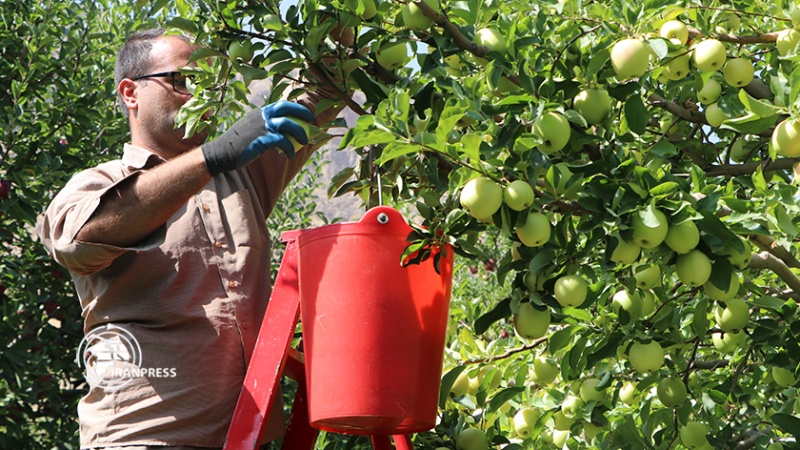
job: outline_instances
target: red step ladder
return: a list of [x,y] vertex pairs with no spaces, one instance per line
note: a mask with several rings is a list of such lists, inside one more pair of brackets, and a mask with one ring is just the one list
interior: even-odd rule
[[[319,431],[313,428],[309,423],[303,354],[291,345],[300,315],[300,301],[298,275],[298,251],[296,239],[301,230],[284,232],[281,237],[286,247],[265,315],[227,435],[224,450],[250,450],[257,449],[264,431],[272,404],[280,392],[279,387],[281,377],[285,375],[295,380],[298,384],[289,422],[282,446],[283,450],[313,450]],[[392,450],[392,439],[396,450],[413,450],[410,435],[400,434],[396,435],[371,435],[372,444],[375,450]]]

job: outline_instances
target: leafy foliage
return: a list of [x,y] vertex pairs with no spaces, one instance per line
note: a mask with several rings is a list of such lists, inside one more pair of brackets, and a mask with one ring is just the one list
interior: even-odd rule
[[[365,19],[365,0],[236,1],[184,0],[156,2],[140,17],[123,8],[101,25],[89,20],[105,8],[90,9],[77,22],[113,29],[127,17],[166,18],[175,31],[188,32],[206,47],[196,54],[196,95],[180,118],[190,130],[209,125],[197,119],[211,109],[220,122],[246,108],[250,83],[269,79],[273,88],[267,101],[312,90],[334,93],[358,117],[340,144],[360,155],[359,163],[336,176],[328,191],[333,195],[358,194],[368,207],[382,202],[416,209],[421,222],[417,246],[444,240],[453,245],[462,261],[454,293],[443,389],[448,392],[460,372],[469,376],[472,386],[465,395],[443,396],[437,429],[414,437],[419,446],[454,446],[459,432],[468,425],[486,429],[491,441],[508,449],[551,446],[553,439],[565,438],[567,448],[681,448],[680,429],[691,420],[708,425],[708,446],[719,448],[761,448],[773,441],[797,449],[796,386],[775,383],[774,366],[798,373],[798,214],[795,164],[798,156],[771,142],[772,131],[785,119],[796,120],[800,80],[796,43],[778,51],[779,31],[798,25],[798,10],[792,2],[628,0],[576,1],[439,1],[441,15],[422,1],[417,6],[436,23],[428,29],[409,31],[400,12],[406,2],[377,1],[377,14]],[[55,4],[44,6],[3,5],[6,48],[27,48],[16,62],[3,52],[2,90],[4,112],[12,120],[3,135],[2,178],[12,180],[12,195],[2,202],[4,245],[12,255],[1,266],[6,298],[2,337],[11,336],[1,361],[3,373],[19,373],[27,341],[16,337],[30,320],[40,335],[44,316],[35,305],[51,288],[27,277],[53,270],[27,234],[44,199],[69,171],[120,140],[120,125],[95,106],[110,99],[109,90],[93,100],[84,74],[107,74],[108,62],[87,63],[106,54],[95,39],[81,64],[60,66],[57,78],[44,77],[52,64],[24,56],[46,48],[39,56],[81,50],[79,26],[67,21],[55,28],[46,13],[62,19],[65,9]],[[473,218],[460,204],[461,187],[478,175],[504,186],[523,179],[535,188],[535,203],[521,212],[503,205],[490,217]],[[703,266],[682,270],[675,242],[637,250],[631,259],[619,256],[625,246],[660,225],[662,212],[670,229],[691,221],[700,233],[696,248],[711,265],[708,281],[693,286],[681,272],[697,276]],[[704,73],[691,61],[685,71],[676,65],[698,42],[719,39],[728,59],[743,58],[753,63],[755,78],[742,88],[727,83],[723,69]],[[719,310],[726,303],[711,292],[727,289],[733,275],[740,281],[735,297],[745,300],[749,311],[743,343],[722,351],[713,338],[720,330]],[[640,39],[650,51],[646,73],[632,78],[618,77],[612,63],[613,44],[624,38]],[[18,377],[3,404],[20,406],[26,421],[4,419],[12,443],[35,421],[33,376]],[[527,342],[513,333],[514,312],[523,301],[551,312],[549,334]],[[629,361],[628,349],[635,342],[658,342],[668,355],[659,370],[639,374]],[[562,307],[553,294],[557,278],[578,274],[590,285],[585,301],[577,307]],[[573,98],[586,88],[605,89],[611,101],[609,114],[592,124]],[[530,212],[544,212],[553,228],[548,241],[539,247],[522,246],[519,234]],[[405,41],[413,53],[410,63],[392,72],[375,62],[381,45]],[[678,377],[688,387],[689,401],[668,409],[654,390],[660,379]],[[565,136],[550,136],[536,121],[547,112],[560,113],[569,123],[569,139],[561,150],[546,147]],[[598,378],[608,398],[565,409],[587,378]],[[523,438],[514,431],[513,414],[526,406],[542,412],[531,435]],[[533,360],[540,355],[558,363],[559,376],[553,384],[535,382]],[[687,45],[659,36],[660,25],[673,18],[689,25]],[[505,51],[471,44],[477,30],[493,27],[507,42]],[[651,265],[660,268],[656,286],[640,287],[634,274]],[[642,303],[636,311],[615,305],[613,295],[624,288]],[[721,95],[713,104],[696,96],[711,78],[721,85]],[[629,404],[621,400],[624,385],[632,381],[639,399]],[[705,113],[717,107],[727,119],[713,127]],[[332,439],[331,448],[357,447],[361,442]],[[69,95],[69,109],[44,107],[49,102],[60,106],[58,94]],[[35,28],[62,30],[63,41]],[[69,289],[59,284],[57,299],[70,298]],[[35,89],[37,81],[48,87],[71,82],[62,89]],[[38,311],[31,319],[15,311]],[[63,134],[70,145],[54,146]],[[35,367],[58,366],[50,359]]]

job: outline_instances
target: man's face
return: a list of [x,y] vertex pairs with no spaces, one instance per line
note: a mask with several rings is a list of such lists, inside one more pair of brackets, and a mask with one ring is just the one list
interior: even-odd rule
[[[136,120],[140,122],[142,133],[146,134],[146,142],[158,148],[153,149],[171,157],[180,154],[200,145],[205,141],[208,133],[202,132],[184,140],[184,128],[175,128],[174,120],[181,107],[192,98],[191,94],[177,92],[173,87],[172,78],[168,76],[141,79],[138,94],[138,109],[134,112]],[[170,72],[186,66],[195,47],[174,36],[165,36],[154,42],[151,52],[152,64],[147,72],[151,73]]]

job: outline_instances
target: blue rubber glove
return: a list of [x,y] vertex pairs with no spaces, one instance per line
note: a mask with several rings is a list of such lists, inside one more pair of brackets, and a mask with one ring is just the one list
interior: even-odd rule
[[308,122],[315,122],[315,116],[309,109],[297,103],[282,100],[249,112],[218,138],[201,146],[206,166],[212,175],[243,167],[265,152],[272,149],[281,149],[290,159],[295,156],[294,146],[286,136],[291,136],[303,145],[308,144],[308,137],[303,127],[293,121],[290,117]]

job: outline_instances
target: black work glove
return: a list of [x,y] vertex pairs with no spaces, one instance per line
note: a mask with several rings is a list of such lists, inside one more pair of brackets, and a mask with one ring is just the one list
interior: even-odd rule
[[291,136],[305,146],[308,142],[308,137],[304,128],[289,117],[313,123],[316,116],[307,108],[297,103],[282,100],[249,112],[229,129],[216,139],[201,146],[206,166],[211,175],[243,167],[263,153],[271,149],[280,148],[290,159],[295,156],[294,146],[287,136]]

